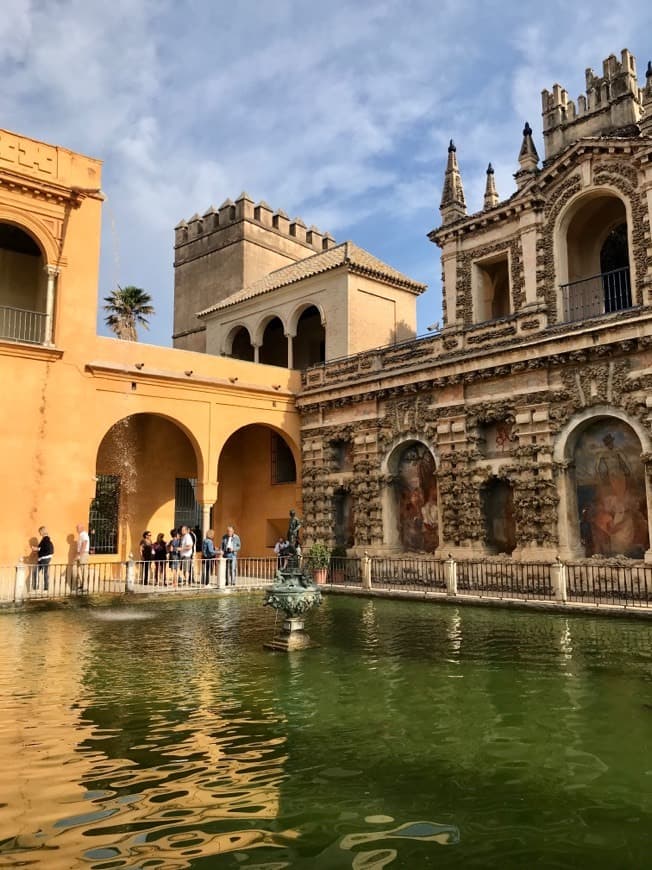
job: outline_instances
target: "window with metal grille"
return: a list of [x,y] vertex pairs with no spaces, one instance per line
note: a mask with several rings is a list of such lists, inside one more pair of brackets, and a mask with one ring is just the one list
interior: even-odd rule
[[118,550],[119,508],[120,480],[119,476],[101,474],[96,476],[96,494],[91,503],[89,514],[89,527],[90,549],[96,554],[116,554]]
[[296,467],[293,455],[289,447],[282,437],[272,433],[271,438],[271,484],[283,484],[296,482]]
[[175,514],[174,525],[177,529],[184,525],[193,528],[201,526],[201,507],[197,501],[196,496],[197,479],[193,478],[176,478],[175,485]]

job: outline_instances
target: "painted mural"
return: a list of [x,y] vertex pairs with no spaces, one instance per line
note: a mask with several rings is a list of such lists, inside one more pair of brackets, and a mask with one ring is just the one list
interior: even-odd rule
[[574,455],[576,474],[580,536],[585,555],[622,556],[642,558],[649,545],[644,470],[641,458],[641,446],[638,438],[630,427],[616,419],[602,419],[585,430],[578,440]]
[[405,551],[418,551],[433,552],[439,544],[437,498],[436,468],[434,458],[425,445],[416,443],[405,447],[399,458],[397,474],[397,512],[400,543]]

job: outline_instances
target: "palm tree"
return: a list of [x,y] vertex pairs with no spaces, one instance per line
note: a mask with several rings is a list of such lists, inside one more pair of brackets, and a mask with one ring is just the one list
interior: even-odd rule
[[137,326],[139,325],[149,330],[148,316],[155,314],[155,310],[151,303],[153,298],[143,289],[131,285],[124,287],[119,286],[104,298],[105,304],[103,309],[109,313],[105,319],[106,325],[121,339],[132,341],[138,341]]

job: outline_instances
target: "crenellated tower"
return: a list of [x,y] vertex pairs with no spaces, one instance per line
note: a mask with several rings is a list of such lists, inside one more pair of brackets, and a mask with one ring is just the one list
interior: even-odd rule
[[544,89],[542,95],[543,132],[545,145],[545,157],[546,163],[580,138],[609,135],[637,135],[636,127],[643,113],[643,101],[637,78],[635,57],[626,49],[622,49],[620,62],[613,53],[603,61],[603,76],[597,76],[591,68],[585,69],[586,92],[578,97],[577,105],[569,99],[567,91],[558,84],[554,84],[551,91]]
[[197,319],[196,314],[275,270],[329,249],[336,244],[330,233],[322,233],[313,225],[309,229],[301,218],[292,219],[281,209],[273,210],[264,200],[257,203],[244,191],[235,201],[227,198],[217,209],[211,205],[201,216],[197,213],[187,220],[180,221],[175,228],[175,270],[173,344],[178,348],[203,352],[206,348],[205,325]]

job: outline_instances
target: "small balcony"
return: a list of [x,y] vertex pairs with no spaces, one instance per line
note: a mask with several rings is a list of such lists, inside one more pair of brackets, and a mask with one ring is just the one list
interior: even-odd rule
[[581,280],[562,285],[563,322],[576,322],[632,308],[630,273],[629,266],[606,272]]
[[46,344],[46,325],[47,317],[46,313],[0,305],[0,340],[40,345]]

